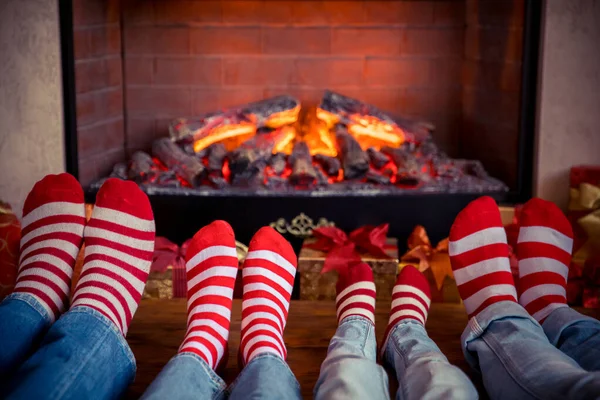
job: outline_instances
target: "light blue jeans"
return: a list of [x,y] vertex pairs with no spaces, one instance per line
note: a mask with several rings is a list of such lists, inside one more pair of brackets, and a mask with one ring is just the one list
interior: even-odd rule
[[17,293],[11,295],[0,304],[0,362],[1,378],[0,398],[13,399],[111,399],[120,397],[135,377],[135,359],[124,338],[112,322],[95,310],[87,307],[77,307],[64,314],[60,319],[50,326],[50,318],[35,298],[28,294]]
[[568,308],[557,309],[545,320],[543,328],[517,303],[504,301],[494,304],[470,320],[461,338],[464,353],[470,365],[481,372],[484,384],[491,399],[600,399],[600,372],[596,372],[600,365],[600,322],[583,316]]
[[245,366],[233,384],[228,388],[226,384],[208,365],[205,361],[195,354],[186,352],[179,354],[172,358],[142,396],[142,399],[227,399],[273,399],[290,400],[301,399],[300,385],[287,365],[280,357],[269,353],[257,356]]
[[[456,367],[451,365],[432,340],[428,337],[424,327],[413,320],[405,320],[398,323],[392,330],[384,352],[384,362],[394,369],[399,383],[396,399],[438,399],[443,398],[466,399],[478,399],[477,391],[464,373]],[[314,391],[315,399],[389,399],[388,377],[383,367],[377,364],[377,348],[374,325],[361,316],[351,316],[342,321],[330,343],[327,356],[321,367],[320,375]]]

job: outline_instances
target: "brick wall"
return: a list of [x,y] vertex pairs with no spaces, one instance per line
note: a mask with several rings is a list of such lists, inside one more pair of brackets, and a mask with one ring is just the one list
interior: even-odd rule
[[524,0],[467,0],[465,47],[465,59],[463,67],[463,129],[461,139],[461,156],[484,160],[484,164],[490,173],[512,187],[516,184],[517,172],[518,128],[524,10]]
[[125,157],[125,146],[122,77],[121,55],[120,0],[73,0],[74,43],[77,115],[79,170],[81,184],[86,185],[100,177],[108,174],[116,162],[122,161]]
[[330,88],[371,103],[389,112],[431,119],[437,126],[438,141],[452,153],[457,153],[455,135],[461,130],[461,72],[464,43],[465,1],[279,1],[251,1],[123,0],[126,119],[126,143],[129,150],[149,147],[153,139],[167,134],[167,122],[174,117],[198,114],[275,95],[287,93],[297,96],[306,104],[317,105],[324,88]]

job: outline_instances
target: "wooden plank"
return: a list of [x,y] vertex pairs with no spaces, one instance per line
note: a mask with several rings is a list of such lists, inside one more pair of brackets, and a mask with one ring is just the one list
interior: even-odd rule
[[[127,339],[136,357],[138,366],[136,379],[129,389],[126,398],[139,398],[151,382],[166,364],[176,353],[185,334],[186,308],[186,299],[160,300],[143,300],[133,321]],[[314,386],[318,377],[321,363],[325,358],[329,341],[336,329],[335,305],[334,301],[292,301],[285,336],[285,342],[288,349],[288,363],[300,383],[304,398],[311,399]],[[429,334],[452,364],[456,365],[468,374],[482,394],[482,398],[487,398],[482,389],[481,379],[471,371],[464,359],[460,346],[460,336],[467,322],[467,317],[461,304],[433,303],[427,325]],[[229,343],[229,362],[222,376],[230,384],[238,376],[237,354],[240,338],[241,308],[241,300],[234,300]],[[378,301],[376,309],[376,331],[378,340],[380,344],[387,324],[390,302]],[[397,385],[392,371],[390,377],[391,398],[394,398]],[[600,314],[600,310],[577,310],[583,313],[598,318]]]

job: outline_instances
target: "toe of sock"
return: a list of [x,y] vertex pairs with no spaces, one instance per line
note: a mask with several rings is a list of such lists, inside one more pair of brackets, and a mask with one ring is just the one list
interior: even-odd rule
[[217,220],[202,228],[195,234],[190,243],[186,255],[186,262],[194,255],[206,248],[212,246],[220,246],[235,247],[235,239],[234,232],[230,225],[226,222],[221,220]]
[[96,206],[118,210],[142,219],[153,220],[153,212],[148,197],[138,186],[135,182],[123,180],[115,178],[109,178],[103,184],[97,194],[96,199]]
[[480,230],[492,227],[502,227],[502,221],[498,206],[493,198],[487,196],[483,196],[471,202],[458,214],[450,231],[450,241],[458,240]]
[[36,183],[27,197],[23,209],[23,215],[27,215],[31,211],[43,204],[54,202],[63,202],[84,203],[84,198],[83,191],[78,181],[71,175],[66,173],[48,175]]
[[427,297],[431,298],[430,286],[427,280],[423,274],[418,269],[411,265],[406,265],[408,266],[403,267],[399,274],[397,278],[396,285],[409,285],[421,290],[427,295]]
[[368,264],[364,263],[359,263],[351,265],[350,264],[347,268],[343,268],[338,271],[338,280],[336,284],[336,290],[338,294],[351,285],[360,282],[374,282],[373,273],[371,268]]
[[533,198],[524,205],[521,215],[521,226],[547,226],[557,230],[567,236],[573,237],[572,227],[568,220],[558,206],[552,202],[540,199],[541,198]]
[[271,227],[266,226],[259,229],[252,239],[249,246],[249,251],[264,250],[268,250],[273,251],[282,256],[295,267],[297,264],[297,259],[294,251],[290,243],[280,234]]

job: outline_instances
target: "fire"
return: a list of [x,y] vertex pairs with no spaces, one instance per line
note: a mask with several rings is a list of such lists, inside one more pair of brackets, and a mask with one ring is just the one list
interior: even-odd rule
[[272,128],[278,128],[287,125],[291,125],[295,123],[298,119],[300,111],[300,105],[292,109],[279,112],[272,114],[265,123],[265,126]]
[[273,154],[280,153],[291,154],[293,147],[295,141],[297,137],[296,129],[292,126],[284,126],[279,129],[280,133],[277,138],[273,149]]
[[325,121],[319,119],[316,108],[309,108],[304,118],[302,126],[302,139],[307,143],[311,155],[321,154],[333,157],[337,157],[337,152],[335,136],[330,130]]
[[350,120],[354,123],[348,124],[348,130],[357,140],[360,143],[363,150],[372,147],[378,150],[385,146],[398,147],[404,142],[405,135],[401,129],[386,123],[375,117],[367,115],[361,115],[355,114],[350,116]]
[[194,141],[193,148],[196,153],[213,144],[221,142],[224,144],[228,151],[230,151],[236,148],[245,141],[256,134],[256,126],[254,123],[246,122],[242,122],[234,125],[225,125],[219,126],[203,134],[201,138]]

